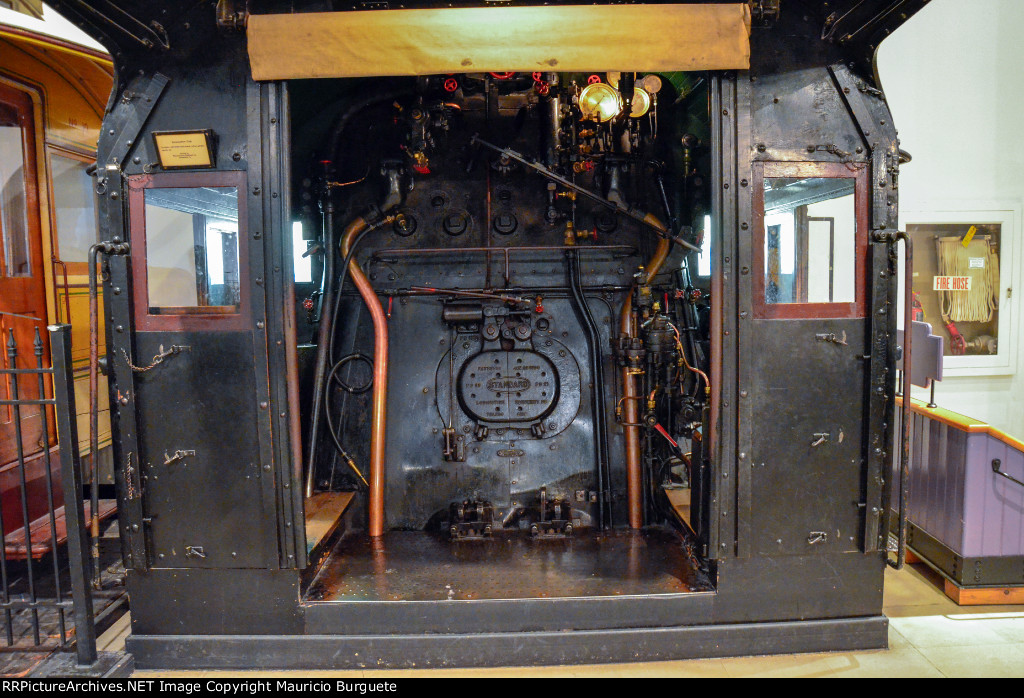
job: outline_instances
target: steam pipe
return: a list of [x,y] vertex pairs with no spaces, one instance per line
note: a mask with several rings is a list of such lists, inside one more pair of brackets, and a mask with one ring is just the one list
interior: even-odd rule
[[328,360],[334,358],[328,356],[329,339],[333,328],[330,315],[333,303],[335,277],[334,254],[334,204],[329,190],[324,200],[324,241],[325,247],[323,280],[323,291],[321,295],[320,316],[318,331],[316,359],[314,373],[313,400],[310,423],[305,491],[305,498],[313,496],[322,402],[321,397],[324,390],[324,380],[327,369]]
[[[578,317],[586,332],[591,376],[591,395],[594,414],[594,428],[596,437],[595,450],[595,471],[597,482],[598,504],[598,524],[600,531],[606,528],[605,507],[610,504],[606,496],[607,483],[610,478],[608,471],[606,414],[604,406],[604,372],[601,351],[600,331],[589,308],[581,287],[581,272],[578,251],[571,250],[566,252],[570,288]],[[611,522],[610,510],[607,522]]]
[[[354,256],[350,260],[348,267],[352,280],[370,312],[374,328],[374,346],[369,488],[369,534],[371,538],[380,538],[384,532],[384,485],[385,463],[386,410],[388,367],[388,328],[384,308]],[[348,258],[356,237],[370,226],[366,220],[361,217],[354,220],[343,233],[340,245],[341,256]],[[392,215],[381,224],[395,220]]]
[[[629,523],[631,528],[640,529],[643,524],[642,497],[643,493],[640,445],[640,399],[635,380],[628,366],[621,369],[623,387],[625,456],[627,479],[627,492]],[[655,252],[646,267],[646,277],[641,281],[645,284],[650,283],[659,272],[668,257],[671,245],[669,239],[661,237]],[[623,305],[620,315],[620,335],[629,338],[636,337],[636,320],[632,305],[632,291]],[[645,221],[651,226],[666,232],[664,224],[651,214],[647,214]]]

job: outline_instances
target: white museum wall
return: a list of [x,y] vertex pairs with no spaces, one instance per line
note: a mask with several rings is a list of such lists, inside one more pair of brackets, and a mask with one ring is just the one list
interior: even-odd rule
[[[877,57],[877,69],[900,135],[901,147],[913,155],[913,162],[900,168],[900,211],[992,210],[1012,207],[1017,211],[1016,232],[1019,240],[1021,231],[1020,210],[1024,195],[1024,135],[1021,128],[1024,115],[1024,48],[1024,3],[1019,0],[934,0],[881,45]],[[1022,311],[1024,289],[1019,253],[1004,270],[1013,273],[1013,298],[1000,300],[1000,311],[1015,314],[1015,337],[999,337],[1000,342],[1011,341],[1018,358],[1015,375],[948,377],[937,386],[937,402],[941,406],[987,422],[1019,438],[1024,437],[1024,377]],[[914,396],[925,397],[926,391],[916,391]]]

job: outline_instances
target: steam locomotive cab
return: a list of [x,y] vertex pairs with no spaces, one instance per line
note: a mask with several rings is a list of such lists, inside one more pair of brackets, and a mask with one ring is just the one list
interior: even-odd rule
[[[608,8],[483,8],[527,44],[522,19],[574,17],[593,70],[552,60],[539,71],[446,57],[433,22],[463,10],[287,13],[275,5],[243,12],[223,2],[190,10],[148,48],[120,38],[118,60],[132,69],[104,123],[97,183],[106,248],[106,309],[120,499],[133,619],[132,649],[140,666],[351,666],[540,663],[876,647],[887,643],[880,598],[888,535],[893,408],[896,191],[900,151],[883,96],[864,75],[868,43],[898,25],[891,15],[852,10],[827,25],[861,22],[864,35],[845,47],[820,37],[821,8],[781,15],[759,3],[752,35],[749,5],[720,3]],[[618,67],[591,50],[589,14],[621,10],[701,20],[707,49],[689,64],[674,43],[668,59],[693,69],[666,70],[652,54]],[[417,47],[429,75],[379,75],[360,24],[418,22]],[[304,42],[325,36],[344,57],[303,64]],[[409,38],[379,30],[383,47]],[[487,639],[522,637],[511,647]]]
[[[670,235],[695,248],[690,219],[703,223],[705,209],[692,204],[704,189],[694,163],[699,137],[679,132],[675,89],[665,91],[671,117],[657,112],[658,89],[633,88],[633,115],[621,115],[622,92],[596,74],[467,75],[371,82],[384,96],[373,101],[356,92],[357,110],[345,106],[323,143],[337,151],[295,154],[312,164],[299,198],[306,202],[304,229],[320,229],[319,211],[330,205],[339,231],[360,216],[372,217],[353,257],[384,304],[389,345],[386,455],[385,528],[409,530],[539,530],[545,519],[560,521],[559,533],[629,524],[621,422],[664,424],[672,435],[699,433],[707,391],[707,332],[700,334],[698,308],[707,309],[706,294],[693,286],[681,245],[666,257]],[[354,286],[323,291],[319,314],[329,324],[326,343],[307,329],[314,380],[307,393],[324,392],[324,400],[307,400],[307,453],[312,453],[307,490],[364,489],[371,441],[360,429],[372,407],[373,325]],[[689,451],[661,437],[648,454],[647,519],[658,519],[656,493],[668,481],[689,485]],[[636,338],[620,333],[623,309],[632,314],[634,301],[640,302]],[[636,384],[627,409],[621,385],[624,369]],[[657,337],[652,352],[642,348],[641,335]],[[660,87],[660,78],[652,74],[644,85]],[[541,517],[542,492],[549,511]],[[700,111],[706,121],[706,89]]]
[[[575,593],[573,574],[601,575],[594,540],[626,530],[650,524],[674,529],[652,561],[651,590],[710,589],[706,577],[681,549],[698,550],[696,539],[667,493],[688,501],[692,480],[704,472],[699,446],[709,397],[708,280],[696,287],[689,266],[704,228],[708,155],[707,90],[703,77],[676,73],[677,87],[655,75],[509,72],[338,82],[328,132],[310,139],[308,124],[291,124],[311,148],[292,157],[307,172],[299,192],[304,230],[336,227],[339,239],[311,242],[313,251],[334,249],[355,261],[340,276],[365,275],[362,287],[330,285],[299,299],[300,333],[299,357],[307,360],[303,422],[307,498],[338,490],[356,492],[357,506],[374,507],[368,470],[374,466],[374,386],[386,381],[382,527],[396,546],[430,546],[440,563],[476,542],[475,554],[485,563],[492,547],[520,545],[524,557],[553,555],[582,560],[566,564],[566,577],[543,592],[556,597]],[[392,596],[485,598],[499,573],[490,570],[474,584],[461,573],[445,580],[441,566],[431,592],[403,591],[401,577],[389,585]],[[324,573],[313,586],[317,597],[347,583]],[[293,101],[325,86],[293,84]],[[388,350],[385,370],[374,352],[385,332]],[[653,434],[636,453],[641,430]],[[519,580],[524,592],[543,583]],[[383,320],[366,311],[380,303]],[[599,593],[617,593],[604,581]],[[677,564],[656,562],[666,554]]]

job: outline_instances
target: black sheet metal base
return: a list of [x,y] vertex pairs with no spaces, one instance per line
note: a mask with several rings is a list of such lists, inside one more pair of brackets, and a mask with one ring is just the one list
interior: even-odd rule
[[130,636],[126,648],[134,654],[137,669],[343,669],[475,667],[657,661],[731,656],[886,649],[888,620],[882,616],[852,619],[588,631],[521,633],[347,636]]
[[908,523],[908,545],[919,557],[945,577],[963,588],[999,587],[1024,585],[1024,556],[963,557],[916,525]]

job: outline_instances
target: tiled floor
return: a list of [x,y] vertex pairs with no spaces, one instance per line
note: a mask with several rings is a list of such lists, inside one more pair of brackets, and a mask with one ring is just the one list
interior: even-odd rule
[[[890,620],[890,650],[882,651],[621,664],[530,668],[530,677],[944,677],[1024,677],[1024,606],[958,607],[943,594],[940,578],[924,565],[912,565],[901,572],[887,571],[884,611]],[[431,676],[502,677],[523,675],[523,669],[500,669],[301,672],[306,677],[400,677]],[[125,617],[100,638],[100,650],[116,650],[122,646],[129,627]],[[217,676],[218,672],[138,672],[139,677],[174,676]],[[300,675],[263,672],[245,672],[246,677]]]

